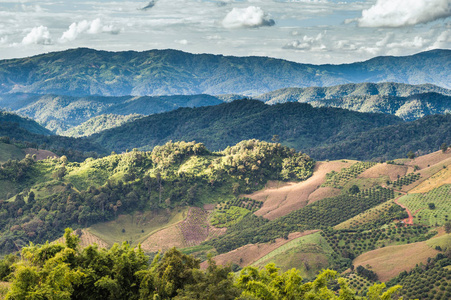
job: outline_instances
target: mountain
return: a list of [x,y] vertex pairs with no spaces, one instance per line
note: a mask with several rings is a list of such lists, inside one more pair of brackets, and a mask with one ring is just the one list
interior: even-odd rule
[[122,151],[126,149],[139,148],[150,149],[155,146],[163,144],[170,140],[178,141],[185,140],[194,140],[204,143],[209,149],[216,150],[223,149],[242,140],[253,138],[270,141],[276,134],[282,143],[299,150],[328,144],[331,138],[337,139],[346,137],[352,133],[366,131],[376,127],[391,125],[403,122],[398,117],[389,115],[380,114],[362,113],[333,108],[313,108],[310,104],[298,103],[289,103],[273,105],[269,105],[257,100],[239,100],[214,106],[194,108],[181,108],[174,111],[148,116],[112,129],[92,135],[88,139],[116,151]]
[[28,131],[28,132],[41,135],[53,135],[50,131],[40,125],[35,121],[31,119],[22,117],[18,115],[13,113],[0,110],[0,126],[10,125],[11,126],[16,126]]
[[269,104],[292,102],[309,102],[352,97],[377,96],[408,97],[409,96],[433,92],[444,95],[451,96],[451,90],[430,84],[425,84],[415,85],[391,82],[374,83],[364,82],[366,83],[349,84],[326,87],[286,88],[273,91],[254,97]]
[[207,95],[189,95],[159,96],[151,97],[147,96],[139,97],[132,96],[114,97],[92,96],[80,97],[60,95],[44,95],[34,94],[14,93],[0,95],[0,107],[11,110],[34,119],[42,124],[47,128],[59,134],[83,123],[94,117],[104,114],[113,114],[124,115],[137,114],[148,115],[172,110],[181,107],[195,107],[220,104],[222,100],[216,97]]
[[192,54],[174,50],[162,50],[114,52],[99,51],[85,48],[80,48],[25,58],[0,61],[0,93],[13,93],[18,92],[48,94],[121,96],[126,95],[217,94],[235,94],[256,95],[282,88],[291,87],[327,86],[350,83],[371,82],[396,82],[414,84],[429,83],[451,89],[451,50],[433,50],[403,57],[377,57],[364,62],[336,65],[317,65],[303,64],[265,57],[239,57],[205,54]]
[[128,122],[131,122],[144,116],[136,114],[124,115],[104,114],[92,118],[81,124],[66,131],[61,134],[65,136],[76,137],[88,136],[102,131],[108,129],[120,126]]

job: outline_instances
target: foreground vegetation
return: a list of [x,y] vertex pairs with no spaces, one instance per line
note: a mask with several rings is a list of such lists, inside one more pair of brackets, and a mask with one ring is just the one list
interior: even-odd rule
[[140,248],[134,250],[126,243],[114,245],[110,250],[100,250],[94,245],[81,249],[78,245],[78,238],[70,229],[66,229],[65,244],[57,244],[31,245],[23,249],[19,258],[1,261],[2,278],[9,277],[12,283],[5,299],[244,299],[334,299],[338,300],[367,299],[396,299],[401,287],[396,285],[386,290],[385,284],[376,284],[368,289],[367,297],[357,297],[344,278],[337,278],[337,271],[325,270],[311,282],[304,282],[297,269],[292,269],[283,273],[273,264],[266,265],[261,271],[253,267],[245,267],[238,276],[231,273],[231,268],[218,266],[210,258],[207,270],[201,270],[197,259],[181,253],[174,248],[163,254],[157,254],[149,265],[149,259]]

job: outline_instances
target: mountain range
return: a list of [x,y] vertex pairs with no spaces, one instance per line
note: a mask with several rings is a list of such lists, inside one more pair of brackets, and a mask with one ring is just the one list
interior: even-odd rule
[[111,52],[82,48],[63,51],[44,54],[32,57],[0,61],[0,93],[14,93],[18,92],[80,96],[92,95],[115,96],[134,95],[138,96],[147,95],[200,94],[233,94],[256,95],[287,87],[331,86],[350,83],[373,82],[394,82],[414,84],[429,83],[451,89],[451,50],[433,50],[403,57],[384,56],[357,63],[336,65],[319,65],[303,64],[265,57],[239,57],[205,54],[192,54],[174,50],[153,50],[141,52],[130,51],[122,52]]

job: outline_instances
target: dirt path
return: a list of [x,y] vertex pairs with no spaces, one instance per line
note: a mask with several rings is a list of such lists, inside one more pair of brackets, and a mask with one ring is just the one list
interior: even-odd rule
[[399,202],[398,200],[402,197],[407,194],[407,193],[400,191],[395,191],[400,193],[404,195],[402,195],[398,197],[394,200],[395,203],[405,209],[408,214],[409,217],[408,218],[403,220],[403,221],[406,226],[409,225],[413,225],[413,216],[410,210],[404,205],[400,203]]

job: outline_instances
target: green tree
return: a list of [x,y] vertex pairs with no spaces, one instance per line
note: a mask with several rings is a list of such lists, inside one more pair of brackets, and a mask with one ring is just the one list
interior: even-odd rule
[[447,150],[448,148],[448,147],[447,143],[443,143],[440,148],[444,154]]
[[410,150],[407,154],[407,157],[410,159],[414,159],[415,157],[415,153],[411,151]]

